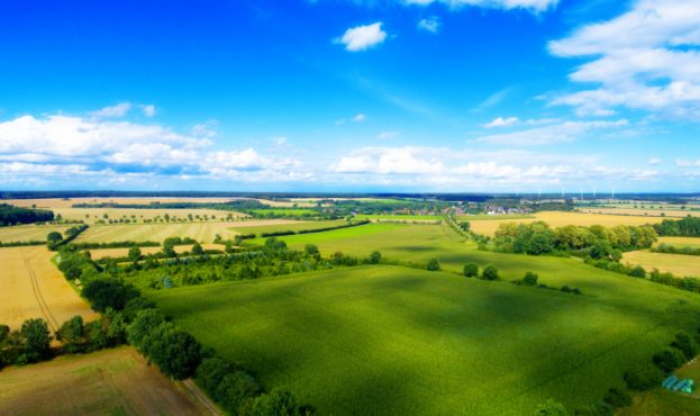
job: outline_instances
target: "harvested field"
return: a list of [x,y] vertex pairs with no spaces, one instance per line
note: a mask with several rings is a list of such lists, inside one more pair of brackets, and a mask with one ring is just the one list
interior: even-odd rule
[[[114,225],[96,225],[89,228],[77,238],[75,242],[104,242],[127,241],[155,241],[160,242],[169,237],[189,237],[203,243],[212,243],[218,233],[224,239],[229,239],[240,233],[246,233],[245,228],[252,227],[297,223],[296,221],[288,220],[251,220],[238,222],[211,222],[176,224],[136,224]],[[233,228],[240,229],[238,233]]]
[[[105,258],[115,258],[126,257],[128,254],[129,248],[111,248],[107,249],[95,249],[89,250],[93,260],[99,260]],[[153,254],[162,251],[162,247],[140,247],[141,253],[144,254]],[[206,250],[224,250],[225,246],[218,244],[202,244],[202,248]],[[174,249],[178,254],[191,251],[193,245],[183,245],[179,246],[175,246]]]
[[124,219],[135,220],[139,222],[149,219],[159,218],[163,219],[167,215],[174,219],[188,220],[188,215],[197,216],[203,219],[205,215],[212,221],[217,220],[221,221],[230,216],[234,218],[241,218],[247,216],[237,212],[221,210],[207,209],[158,209],[114,208],[53,208],[54,214],[61,215],[63,219],[72,220],[80,220],[92,224],[99,220],[103,221]]
[[662,216],[680,218],[688,216],[700,216],[700,211],[693,211],[670,208],[652,208],[645,209],[641,208],[579,208],[579,211],[586,213],[612,215],[643,216],[658,217]]
[[181,383],[174,383],[161,374],[156,367],[151,366],[130,346],[83,355],[63,356],[52,361],[29,366],[8,368],[0,371],[0,414],[32,416],[59,415],[209,415],[218,413],[211,402],[201,402],[203,395],[197,396]]
[[339,220],[317,221],[287,221],[282,224],[275,224],[255,226],[247,226],[247,223],[242,223],[243,227],[237,225],[232,229],[240,234],[245,234],[254,233],[258,235],[262,233],[279,232],[292,231],[296,232],[306,230],[311,230],[342,226],[347,224],[346,220]]
[[53,231],[57,231],[62,233],[71,226],[41,225],[22,225],[20,226],[0,227],[0,242],[6,243],[11,242],[38,241],[45,241],[48,234]]
[[0,276],[0,323],[8,325],[12,328],[19,328],[24,320],[31,318],[43,318],[48,322],[51,329],[55,330],[65,321],[76,315],[81,315],[86,320],[94,319],[96,315],[87,304],[74,290],[68,283],[60,272],[51,262],[51,258],[54,254],[43,246],[34,246],[30,247],[0,248],[0,262],[3,266],[3,272]]
[[529,218],[476,220],[467,216],[457,218],[463,220],[470,221],[471,225],[471,230],[479,234],[494,235],[500,224],[509,222],[522,223],[529,223],[537,221],[544,221],[554,228],[570,225],[588,226],[599,225],[610,227],[618,225],[624,225],[637,226],[658,223],[664,218],[658,217],[628,216],[616,215],[607,215],[591,214],[572,212],[540,212],[535,214]]
[[632,265],[639,265],[643,267],[648,271],[652,271],[655,268],[663,272],[669,272],[679,277],[700,277],[700,256],[660,253],[655,253],[644,250],[624,253],[622,262]]

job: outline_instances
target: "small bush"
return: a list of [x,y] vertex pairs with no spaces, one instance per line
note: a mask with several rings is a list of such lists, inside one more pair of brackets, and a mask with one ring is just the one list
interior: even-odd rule
[[567,286],[562,286],[561,289],[562,292],[568,293],[572,292],[572,289]]
[[682,365],[686,360],[684,353],[678,349],[674,348],[669,348],[665,350],[655,354],[652,359],[655,365],[665,373],[671,373]]
[[642,278],[646,277],[646,270],[641,266],[636,266],[630,270],[629,275],[633,277]]
[[439,271],[440,269],[440,265],[438,260],[434,258],[428,261],[426,268],[429,271]]
[[664,380],[664,373],[654,365],[650,363],[638,367],[625,373],[624,378],[629,388],[638,391],[647,391],[659,385]]
[[525,275],[522,280],[523,284],[527,285],[528,286],[536,286],[538,281],[538,275],[532,272],[528,271]]
[[690,334],[684,332],[680,332],[676,334],[675,339],[671,345],[672,347],[676,348],[682,352],[685,356],[688,361],[695,357],[698,353],[700,349],[697,342]]
[[482,279],[492,281],[499,280],[499,273],[497,268],[493,265],[488,264],[483,270],[482,275]]
[[479,272],[479,268],[477,264],[475,263],[469,263],[464,266],[464,271],[463,269],[464,276],[469,277],[478,277]]

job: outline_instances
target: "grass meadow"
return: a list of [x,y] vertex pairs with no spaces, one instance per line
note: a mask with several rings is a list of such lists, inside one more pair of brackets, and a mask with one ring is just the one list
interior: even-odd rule
[[373,215],[364,215],[362,214],[355,217],[360,220],[365,220],[394,221],[441,221],[443,217],[436,215],[379,215],[381,214]]
[[[322,414],[411,415],[461,414],[496,415],[532,414],[537,405],[550,396],[572,407],[600,400],[609,387],[623,385],[622,374],[637,362],[644,361],[670,341],[677,330],[696,326],[700,305],[694,294],[605,272],[592,275],[583,295],[518,286],[505,282],[486,282],[446,273],[391,266],[368,266],[264,279],[147,292],[160,307],[204,343],[225,356],[254,370],[268,387],[287,386],[304,401],[314,404]],[[562,281],[570,276],[565,263],[559,265]]]

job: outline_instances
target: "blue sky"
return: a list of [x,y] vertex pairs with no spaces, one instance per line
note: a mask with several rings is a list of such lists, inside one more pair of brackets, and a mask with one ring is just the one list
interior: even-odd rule
[[700,4],[695,0],[398,0],[118,1],[69,0],[58,2],[28,0],[0,5],[0,189],[32,189],[414,191],[580,191],[700,191]]

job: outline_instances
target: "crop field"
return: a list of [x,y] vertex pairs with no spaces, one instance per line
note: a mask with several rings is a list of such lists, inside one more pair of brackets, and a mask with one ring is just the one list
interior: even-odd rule
[[0,227],[0,242],[6,243],[11,242],[41,241],[45,241],[48,234],[53,231],[57,231],[62,233],[71,226],[43,225],[21,225],[19,226]]
[[401,414],[422,415],[453,414],[504,415],[532,414],[539,403],[551,397],[572,407],[600,400],[609,387],[623,385],[622,374],[637,362],[644,361],[670,341],[679,329],[694,330],[700,305],[696,295],[671,288],[594,269],[582,277],[582,267],[569,271],[570,261],[558,264],[559,281],[583,287],[582,280],[589,280],[581,296],[513,285],[507,282],[486,282],[446,273],[391,266],[360,267],[248,281],[242,281],[147,292],[161,308],[205,344],[254,371],[268,387],[287,386],[305,402],[313,403],[322,414],[361,414],[370,415]]
[[296,232],[306,230],[321,229],[331,227],[336,227],[345,225],[348,223],[343,219],[338,220],[318,221],[287,221],[280,224],[276,224],[255,226],[251,226],[239,227],[232,227],[232,230],[240,234],[248,234],[252,233],[259,235],[263,233],[292,231]]
[[679,248],[687,247],[694,248],[700,248],[700,238],[696,237],[659,237],[656,245],[663,244],[670,245]]
[[251,220],[237,222],[210,222],[175,224],[143,224],[97,225],[90,227],[75,240],[77,243],[84,242],[144,241],[155,241],[160,242],[169,237],[189,237],[203,243],[212,243],[217,234],[226,239],[234,238],[238,233],[232,229],[244,229],[251,227],[288,224],[296,223],[295,221],[285,220]]
[[592,208],[579,208],[580,212],[594,214],[617,215],[642,216],[660,217],[662,216],[674,218],[680,218],[688,216],[700,216],[700,211],[685,210],[669,208],[628,208],[630,207],[622,208],[600,208],[594,207]]
[[65,321],[76,315],[80,315],[88,321],[96,316],[85,301],[74,291],[57,268],[51,262],[51,258],[54,254],[43,246],[0,248],[0,262],[3,268],[0,274],[0,324],[5,324],[14,329],[19,328],[24,320],[31,318],[43,318],[48,322],[51,329],[56,329]]
[[618,225],[623,225],[638,226],[648,224],[652,224],[661,222],[663,218],[659,217],[608,215],[591,214],[571,212],[539,212],[528,218],[509,219],[505,218],[501,219],[477,220],[471,219],[467,216],[463,217],[458,217],[458,220],[466,220],[471,222],[471,230],[479,234],[490,235],[494,235],[500,224],[508,222],[523,223],[530,223],[536,221],[543,221],[549,224],[552,228],[556,228],[568,225],[590,226],[595,225],[600,225],[610,227]]
[[367,219],[371,220],[402,221],[441,221],[443,217],[435,215],[357,215],[356,218],[360,220],[364,220]]
[[247,216],[243,214],[231,211],[208,209],[155,209],[107,208],[53,208],[54,214],[61,215],[63,219],[72,220],[80,220],[92,224],[99,220],[103,221],[125,219],[135,220],[142,222],[147,219],[163,218],[167,215],[174,219],[182,219],[187,220],[189,215],[203,219],[205,215],[209,220],[216,219],[220,221],[225,219],[230,215],[236,218],[241,218]]
[[[126,257],[128,254],[129,248],[110,248],[106,249],[95,249],[89,250],[93,260],[98,260],[106,258],[115,258]],[[153,254],[162,251],[162,247],[140,247],[141,254]],[[226,247],[224,245],[216,244],[202,244],[202,248],[206,250],[219,250],[223,251]],[[175,252],[179,254],[191,251],[193,245],[180,245],[174,247]]]
[[624,253],[622,262],[632,265],[639,265],[650,271],[655,268],[663,272],[669,272],[679,277],[700,277],[700,256],[685,255],[679,254],[655,253],[643,250]]
[[49,362],[23,367],[4,368],[0,375],[0,414],[30,416],[61,415],[190,415],[216,414],[209,410],[211,403],[199,402],[182,383],[175,384],[160,373],[156,367],[150,366],[133,348],[123,347],[84,355],[62,356]]

